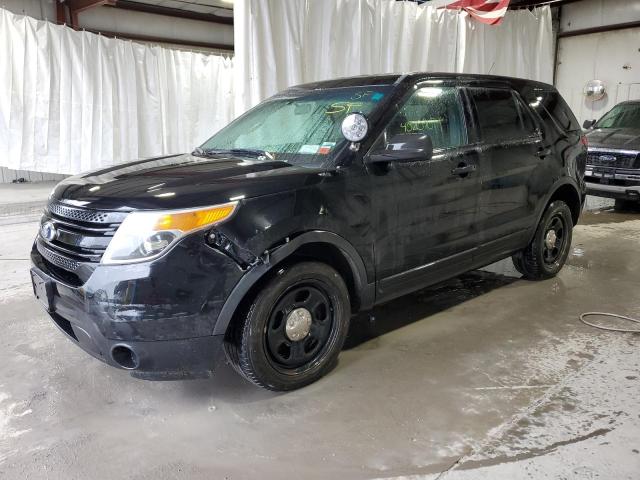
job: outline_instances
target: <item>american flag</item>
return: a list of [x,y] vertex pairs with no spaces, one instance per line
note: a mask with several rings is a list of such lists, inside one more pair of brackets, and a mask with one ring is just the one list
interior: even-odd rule
[[510,0],[437,0],[426,3],[431,6],[442,7],[449,9],[462,9],[468,13],[477,20],[483,23],[491,25],[499,25],[507,10]]

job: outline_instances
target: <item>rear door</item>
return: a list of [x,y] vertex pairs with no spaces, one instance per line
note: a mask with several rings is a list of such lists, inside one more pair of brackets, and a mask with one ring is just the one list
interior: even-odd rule
[[507,253],[511,249],[519,246],[525,233],[533,223],[539,199],[545,192],[536,190],[536,176],[542,174],[544,159],[551,154],[551,150],[544,148],[541,131],[531,113],[517,93],[509,88],[468,88],[467,93],[471,102],[477,135],[482,146],[482,153],[480,161],[481,185],[478,207],[479,244],[486,250],[496,250],[494,254]]

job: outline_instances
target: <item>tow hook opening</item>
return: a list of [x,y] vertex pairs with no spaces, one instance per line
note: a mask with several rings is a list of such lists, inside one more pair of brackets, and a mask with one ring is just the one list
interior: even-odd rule
[[115,345],[111,350],[111,356],[114,361],[121,367],[128,370],[133,370],[139,367],[139,362],[138,357],[136,354],[129,346],[125,345]]

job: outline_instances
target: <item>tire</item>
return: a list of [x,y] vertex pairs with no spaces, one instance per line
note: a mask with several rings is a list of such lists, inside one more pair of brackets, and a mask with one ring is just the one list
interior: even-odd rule
[[632,211],[640,208],[640,203],[639,201],[620,199],[615,199],[615,203],[614,208],[615,211]]
[[326,264],[315,262],[302,262],[282,269],[265,284],[235,320],[225,342],[225,351],[232,366],[245,378],[256,385],[274,391],[287,391],[300,388],[318,380],[334,367],[348,331],[351,312],[349,294],[344,281],[338,272]]
[[[565,202],[556,199],[548,206],[536,230],[534,237],[528,246],[519,252],[513,255],[512,259],[515,267],[527,280],[542,280],[554,277],[563,268],[569,253],[572,239],[573,223],[571,211]],[[553,234],[549,233],[553,230]]]

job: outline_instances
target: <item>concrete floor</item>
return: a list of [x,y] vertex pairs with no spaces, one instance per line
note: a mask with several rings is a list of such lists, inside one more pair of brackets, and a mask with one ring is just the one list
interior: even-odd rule
[[87,356],[59,333],[30,295],[27,253],[37,227],[33,221],[0,225],[0,366],[0,478],[8,480],[30,478],[65,479],[189,479],[305,478],[525,479],[639,479],[640,471],[640,335],[607,333],[580,324],[578,314],[595,309],[640,317],[640,214],[599,211],[587,214],[576,230],[569,264],[556,279],[538,283],[520,280],[508,260],[376,308],[374,323],[357,318],[337,368],[323,380],[298,392],[278,395],[252,387],[225,366],[210,380],[152,383],[134,379]]

